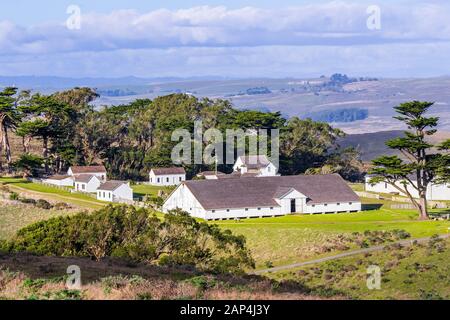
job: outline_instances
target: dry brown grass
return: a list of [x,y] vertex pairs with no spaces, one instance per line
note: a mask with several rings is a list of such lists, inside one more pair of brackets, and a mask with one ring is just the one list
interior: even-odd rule
[[[147,299],[159,300],[172,299],[209,299],[213,300],[238,299],[250,300],[257,299],[269,300],[280,299],[293,299],[297,300],[314,299],[321,299],[321,297],[309,295],[303,285],[290,283],[286,285],[262,277],[254,276],[208,275],[185,268],[177,269],[139,264],[134,264],[124,261],[110,258],[97,262],[85,258],[45,257],[35,256],[28,254],[17,254],[13,255],[0,255],[0,299],[72,299],[95,300],[124,300]],[[82,289],[78,291],[68,291],[65,286],[64,276],[69,265],[77,265],[81,268]]]

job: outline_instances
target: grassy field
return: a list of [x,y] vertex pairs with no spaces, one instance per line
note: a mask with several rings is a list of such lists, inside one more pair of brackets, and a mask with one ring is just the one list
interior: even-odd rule
[[[235,233],[244,235],[256,261],[258,268],[266,267],[269,263],[274,266],[303,261],[340,252],[339,244],[348,246],[350,248],[358,248],[355,243],[342,243],[339,236],[344,235],[350,236],[353,232],[363,232],[367,230],[381,230],[386,231],[400,229],[407,231],[414,238],[430,236],[434,234],[443,234],[449,231],[450,223],[446,221],[418,221],[416,212],[405,210],[389,210],[382,207],[381,209],[356,213],[350,213],[319,215],[298,215],[273,218],[249,219],[238,221],[224,221],[214,222],[223,228],[230,229]],[[326,246],[330,243],[337,243],[336,248],[327,251]]]
[[172,188],[155,186],[143,184],[138,184],[140,185],[132,185],[132,187],[135,197],[143,197],[147,195],[153,196],[157,196],[159,191],[161,190],[167,193],[171,193]]
[[[386,250],[332,261],[312,266],[295,269],[289,271],[269,274],[270,278],[299,281],[303,282],[305,286],[315,290],[327,291],[334,294],[339,294],[356,299],[420,299],[424,300],[435,299],[450,299],[450,239],[430,243],[426,244],[418,244],[408,247],[392,246]],[[371,265],[379,266],[381,273],[380,289],[369,289],[367,285],[367,268]]]
[[0,178],[0,184],[6,185],[13,191],[20,193],[29,191],[34,194],[41,194],[45,198],[49,198],[56,201],[66,202],[83,208],[98,209],[105,205],[106,203],[98,200],[94,197],[80,193],[72,193],[69,191],[55,187],[37,183],[33,183],[23,179],[13,178]]
[[20,229],[33,223],[43,220],[47,220],[54,217],[73,214],[77,211],[71,210],[49,210],[41,209],[24,204],[8,205],[0,203],[1,208],[0,213],[0,239],[9,239]]
[[[450,223],[446,221],[417,221],[417,212],[410,210],[389,210],[391,202],[387,200],[369,199],[363,199],[364,209],[375,209],[354,213],[349,213],[318,215],[292,215],[274,218],[252,219],[237,221],[215,221],[221,228],[229,229],[235,233],[244,235],[255,259],[257,264],[257,268],[264,268],[270,265],[275,266],[308,260],[333,254],[350,249],[359,248],[357,243],[353,243],[349,238],[353,232],[362,233],[367,230],[381,230],[385,231],[401,229],[411,234],[413,238],[424,237],[449,232]],[[21,179],[14,179],[0,178],[0,183],[6,183],[12,188],[18,188],[41,193],[62,201],[74,204],[82,204],[95,209],[101,207],[106,204],[83,194],[74,194],[64,190],[39,184],[30,183]],[[133,189],[136,196],[151,195],[157,195],[159,187],[144,185],[134,185]],[[31,215],[32,219],[22,219],[15,229],[24,225],[25,221],[36,222],[33,212],[27,212],[22,215]],[[353,184],[353,188],[360,188],[360,184]],[[170,192],[170,188],[163,188],[165,192]],[[15,230],[10,225],[9,230]]]

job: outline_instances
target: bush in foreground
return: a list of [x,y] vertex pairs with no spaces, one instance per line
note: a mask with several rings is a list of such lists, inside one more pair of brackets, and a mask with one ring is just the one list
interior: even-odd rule
[[87,256],[98,260],[108,256],[121,257],[129,260],[164,265],[189,265],[201,270],[223,273],[240,273],[246,268],[254,267],[254,262],[246,245],[245,237],[233,235],[229,230],[223,231],[217,226],[197,221],[184,212],[178,210],[170,212],[161,220],[151,211],[144,209],[139,209],[129,206],[108,206],[92,214],[80,213],[76,215],[55,218],[37,223],[19,230],[14,238],[2,245],[4,251],[13,252],[25,251],[40,255],[71,256]]

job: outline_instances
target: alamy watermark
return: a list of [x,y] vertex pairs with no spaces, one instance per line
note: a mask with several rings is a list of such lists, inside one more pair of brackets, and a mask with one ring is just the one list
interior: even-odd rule
[[67,7],[66,12],[66,13],[70,15],[67,19],[66,22],[66,27],[70,30],[80,30],[82,21],[81,9],[79,6],[75,5],[71,5]]
[[68,279],[67,277],[66,283],[66,287],[71,290],[80,290],[81,288],[81,270],[79,266],[75,265],[72,265],[67,268]]
[[[215,128],[210,128],[203,132],[203,126],[202,121],[195,121],[193,134],[186,129],[176,129],[172,134],[171,138],[173,142],[180,142],[172,149],[171,156],[172,163],[179,165],[184,164],[204,164],[208,165],[217,164],[234,164],[236,157],[247,155],[267,155],[273,164],[278,167],[279,163],[279,129],[260,129],[256,130],[230,129],[226,129],[225,132]],[[249,163],[257,163],[257,157],[249,157]]]
[[370,265],[367,269],[367,275],[366,284],[368,289],[371,290],[380,290],[381,288],[381,270],[379,266],[375,265]]
[[381,30],[381,8],[377,5],[370,5],[366,10],[366,12],[369,16],[366,21],[367,28],[370,30]]

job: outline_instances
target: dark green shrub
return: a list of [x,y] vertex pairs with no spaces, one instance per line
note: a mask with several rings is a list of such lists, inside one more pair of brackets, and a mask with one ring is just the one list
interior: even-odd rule
[[48,210],[52,208],[52,205],[47,201],[43,199],[40,199],[36,201],[36,207],[39,208],[43,209]]
[[68,204],[63,202],[58,202],[60,203],[56,203],[53,207],[54,209],[59,210],[65,210],[73,208]]
[[25,204],[26,204],[36,205],[36,200],[27,198],[22,198],[24,199],[20,199],[20,203],[21,202]]
[[245,268],[254,267],[254,262],[246,245],[244,236],[235,236],[228,230],[223,231],[217,226],[198,221],[181,211],[173,211],[166,215],[164,220],[159,220],[152,211],[144,209],[137,209],[131,206],[108,206],[92,214],[82,213],[71,216],[54,218],[36,223],[19,230],[14,238],[2,246],[7,251],[26,251],[42,255],[71,256],[86,256],[99,259],[109,256],[119,257],[130,261],[190,266],[203,270],[221,273],[241,273]]
[[9,199],[12,200],[19,200],[19,198],[20,198],[18,193],[14,192],[12,192],[11,194],[10,192]]

